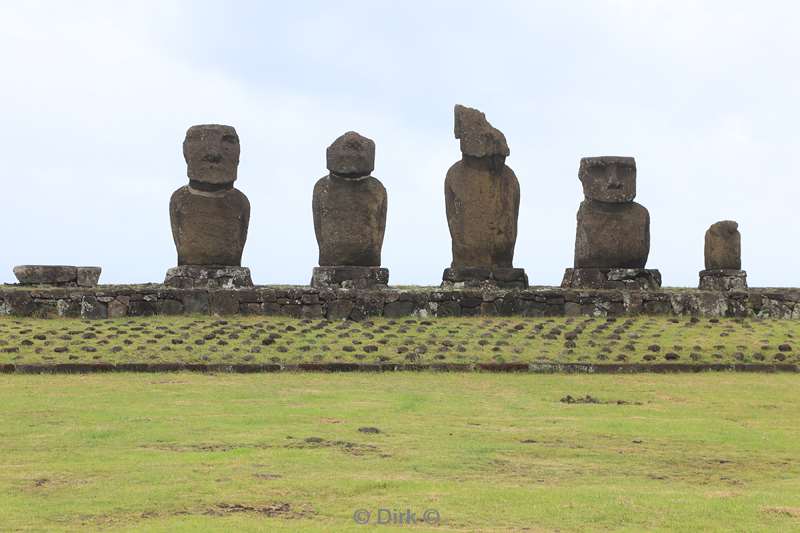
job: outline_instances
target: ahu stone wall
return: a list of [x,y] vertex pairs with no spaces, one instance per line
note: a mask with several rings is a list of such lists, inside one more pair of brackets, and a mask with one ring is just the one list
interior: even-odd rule
[[460,316],[561,316],[570,315],[612,316],[641,314],[800,319],[800,289],[751,288],[745,291],[703,291],[695,289],[625,290],[594,290],[535,287],[527,289],[443,289],[431,287],[380,290],[324,288],[301,286],[260,286],[244,289],[183,289],[154,284],[131,286],[99,286],[95,288],[0,286],[0,315],[49,318],[72,317],[95,319],[158,315],[198,314],[229,315],[239,314],[358,320],[371,316],[399,317],[411,315],[437,317]]

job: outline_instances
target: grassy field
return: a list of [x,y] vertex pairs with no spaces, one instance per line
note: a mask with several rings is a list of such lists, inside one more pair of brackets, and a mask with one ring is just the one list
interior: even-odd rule
[[411,510],[420,522],[426,509],[434,510],[413,531],[611,531],[784,531],[800,529],[800,375],[737,374],[586,376],[413,373],[372,375],[358,374],[202,375],[175,373],[65,376],[5,376],[0,379],[0,528],[4,531],[97,529],[164,531],[360,531],[353,513],[366,509],[374,525],[380,509]]
[[577,362],[598,363],[800,363],[800,325],[797,321],[650,317],[609,319],[601,318],[507,318],[377,319],[356,323],[347,321],[305,320],[276,317],[239,317],[227,320],[204,316],[154,317],[97,321],[0,318],[0,363],[36,364],[108,362],[257,363],[292,364],[322,362],[402,363],[406,364],[427,363]]

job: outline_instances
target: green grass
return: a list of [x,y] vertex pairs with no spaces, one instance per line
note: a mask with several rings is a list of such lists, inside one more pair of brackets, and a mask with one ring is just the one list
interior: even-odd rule
[[93,321],[74,319],[28,319],[0,318],[0,363],[39,364],[78,362],[83,363],[100,362],[271,363],[292,364],[314,362],[470,363],[509,362],[748,363],[800,362],[800,325],[797,321],[652,317],[620,318],[503,318],[375,319],[358,323],[345,321],[305,320],[277,317],[240,317],[225,320],[204,316],[154,317]]
[[[202,375],[178,373],[63,376],[3,376],[0,380],[0,528],[4,531],[97,529],[163,531],[361,531],[351,518],[356,509],[437,509],[442,520],[438,528],[416,525],[412,531],[512,531],[527,527],[531,531],[784,531],[800,529],[800,375],[735,374],[587,376],[412,373],[372,375],[358,374]],[[588,395],[603,403],[569,404],[560,399]],[[379,428],[380,434],[358,431],[365,426]]]

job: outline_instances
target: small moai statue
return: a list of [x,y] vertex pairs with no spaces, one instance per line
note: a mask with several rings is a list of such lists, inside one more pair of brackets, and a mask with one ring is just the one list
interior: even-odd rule
[[456,105],[454,112],[454,135],[460,142],[461,160],[452,165],[447,173],[444,186],[446,214],[452,243],[452,264],[444,270],[442,288],[481,287],[525,288],[529,284],[524,269],[512,267],[516,240],[520,197],[519,183],[513,171],[504,163],[510,152],[504,134],[489,123],[484,114],[477,109]]
[[574,260],[574,267],[566,270],[561,287],[612,289],[654,289],[661,287],[661,276],[657,269],[645,269],[650,247],[650,217],[646,208],[633,201],[636,195],[636,163],[633,157],[604,156],[581,159],[578,174],[583,187],[585,199],[578,210]]
[[705,290],[742,290],[747,288],[746,272],[741,269],[741,236],[738,230],[738,225],[736,221],[727,220],[717,222],[711,225],[705,234],[705,246],[704,250],[705,268],[699,275],[700,279],[699,288]]
[[178,266],[168,270],[164,285],[185,288],[201,287],[212,288],[232,288],[253,286],[249,269],[241,267],[241,259],[248,232],[250,213],[249,199],[232,185],[237,178],[240,151],[239,137],[232,126],[210,124],[193,126],[188,129],[183,145],[183,152],[187,165],[189,184],[174,191],[170,201],[170,215],[172,232],[178,255]]
[[329,174],[318,180],[313,190],[312,207],[315,233],[319,248],[319,266],[314,268],[310,284],[315,287],[364,288],[380,289],[388,286],[389,270],[381,267],[381,254],[386,224],[387,204],[387,192],[381,182],[370,174],[374,170],[375,152],[375,142],[351,130],[338,138],[327,148],[326,157]]

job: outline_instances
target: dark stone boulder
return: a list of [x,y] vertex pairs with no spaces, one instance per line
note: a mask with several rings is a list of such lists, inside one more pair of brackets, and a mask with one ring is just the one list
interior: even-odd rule
[[77,285],[83,287],[93,287],[97,286],[102,271],[101,267],[77,267],[76,272],[76,277]]
[[75,283],[77,279],[77,267],[73,266],[55,265],[22,265],[14,267],[13,271],[16,277],[21,284],[33,284],[64,285],[70,283]]
[[585,200],[578,210],[574,263],[575,268],[615,268],[644,269],[649,253],[650,239],[649,230],[650,220],[648,210],[636,202],[620,203],[610,203]]
[[741,238],[738,228],[738,224],[734,221],[727,220],[718,222],[710,226],[705,235],[705,244],[704,253],[706,270],[741,270]]
[[14,273],[18,280],[21,284],[30,285],[38,284],[43,285],[68,286],[93,287],[97,285],[100,275],[102,271],[101,267],[82,267],[58,265],[22,265],[14,267]]

